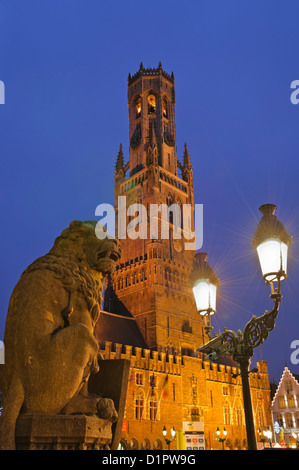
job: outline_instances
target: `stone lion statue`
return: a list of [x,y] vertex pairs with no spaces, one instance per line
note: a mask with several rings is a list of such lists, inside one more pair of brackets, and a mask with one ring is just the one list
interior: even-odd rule
[[97,415],[112,422],[118,418],[112,400],[89,395],[87,391],[87,381],[90,375],[98,371],[98,345],[93,333],[99,315],[105,276],[113,271],[121,255],[119,241],[110,237],[100,240],[95,235],[95,221],[73,221],[55,241],[49,253],[33,262],[23,273],[13,291],[9,305],[4,336],[5,352],[5,365],[0,365],[0,387],[3,392],[4,400],[3,414],[0,418],[0,449],[15,449],[15,429],[16,421],[20,413],[36,414],[85,413]]

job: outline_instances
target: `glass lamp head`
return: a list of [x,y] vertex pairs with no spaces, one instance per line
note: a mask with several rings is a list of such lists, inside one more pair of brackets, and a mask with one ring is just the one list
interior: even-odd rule
[[197,253],[195,256],[193,271],[191,276],[193,293],[195,298],[197,309],[199,314],[203,315],[210,314],[214,314],[216,311],[216,300],[217,288],[219,284],[219,280],[213,270],[207,262],[207,253]]
[[256,248],[263,276],[266,282],[273,282],[287,278],[287,262],[288,248],[291,243],[291,239],[282,223],[276,218],[278,217],[274,215],[277,208],[274,204],[264,204],[259,209],[263,215],[256,230],[252,244]]

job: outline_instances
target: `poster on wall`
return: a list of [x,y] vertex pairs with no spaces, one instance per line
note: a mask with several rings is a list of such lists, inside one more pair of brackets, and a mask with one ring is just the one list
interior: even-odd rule
[[205,450],[204,427],[203,422],[198,421],[192,422],[188,422],[184,421],[183,424],[183,429],[185,437],[185,445],[186,450],[190,450],[194,451],[199,450]]

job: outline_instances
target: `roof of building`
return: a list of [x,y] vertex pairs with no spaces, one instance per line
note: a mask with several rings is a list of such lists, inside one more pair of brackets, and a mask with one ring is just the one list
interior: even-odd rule
[[95,330],[95,336],[98,341],[102,342],[109,341],[107,342],[118,343],[124,345],[130,345],[134,347],[138,347],[147,349],[147,345],[142,335],[135,319],[131,314],[126,316],[105,311],[101,311]]
[[272,403],[272,407],[273,407],[277,397],[279,396],[280,390],[282,386],[284,381],[287,379],[291,379],[296,387],[297,387],[297,391],[299,388],[299,378],[298,374],[294,374],[289,370],[287,366],[285,366],[284,370],[280,379],[280,381],[273,394]]
[[102,343],[109,342],[147,349],[148,346],[140,330],[135,318],[118,297],[112,287],[110,277],[108,277],[108,281],[105,290],[104,305],[95,328],[95,335],[97,340]]
[[240,368],[239,364],[233,360],[233,358],[229,356],[225,356],[225,357],[220,358],[217,360],[213,360],[212,362],[223,365],[238,368]]

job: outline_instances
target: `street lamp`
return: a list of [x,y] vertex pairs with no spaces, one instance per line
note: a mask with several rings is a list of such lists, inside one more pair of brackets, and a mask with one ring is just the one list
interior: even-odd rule
[[171,430],[171,438],[169,439],[165,436],[167,436],[167,431],[165,426],[164,425],[162,433],[164,437],[166,443],[168,447],[168,450],[170,450],[170,446],[171,442],[175,439],[176,433],[174,426]]
[[221,438],[220,435],[221,433],[219,427],[217,427],[216,433],[218,437],[218,441],[222,443],[222,450],[224,450],[224,442],[226,441],[226,437],[227,433],[226,429],[224,427],[223,432],[224,438]]
[[[263,443],[263,447],[265,448],[265,442],[266,438],[265,435],[265,431],[263,431],[263,434],[260,428],[258,429],[258,433],[260,441],[261,442]],[[265,437],[262,437],[263,436]]]
[[[263,432],[259,429],[258,430],[258,434],[260,438],[260,440],[263,444],[263,445],[265,449],[265,442],[268,438],[270,445],[271,448],[272,446],[272,432],[268,426],[267,429],[264,429]],[[261,436],[263,435],[264,437]]]
[[219,280],[207,260],[208,255],[205,253],[197,253],[195,256],[192,276],[193,290],[197,308],[199,314],[205,318],[205,328],[209,336],[211,331],[212,330],[210,318],[216,311],[216,300],[217,288],[219,285]]
[[272,446],[272,432],[270,428],[269,427],[265,430],[263,431],[265,432],[263,432],[266,438],[268,438],[270,445],[271,448]]
[[[257,449],[250,389],[249,382],[249,367],[251,358],[253,354],[253,350],[267,339],[269,333],[274,327],[281,300],[281,281],[287,278],[287,259],[288,247],[291,243],[291,238],[275,215],[276,206],[272,204],[264,204],[259,208],[263,215],[256,230],[252,244],[257,250],[263,276],[267,285],[271,286],[271,298],[273,302],[273,310],[265,312],[261,317],[253,316],[246,325],[243,334],[240,329],[237,333],[224,327],[224,333],[211,335],[212,326],[210,320],[211,312],[215,313],[216,300],[211,301],[211,295],[209,307],[204,310],[207,317],[206,330],[210,341],[197,350],[206,354],[210,360],[216,360],[222,357],[230,356],[239,364],[242,381],[243,397],[246,426],[248,449],[253,450]],[[191,277],[197,308],[202,307],[201,303],[205,297],[201,298],[201,291],[196,288],[196,278],[199,280],[204,279],[207,271],[206,266],[206,255],[197,254],[194,264],[194,271]],[[206,278],[208,283],[216,285],[214,277]],[[212,288],[211,292],[216,294],[216,290]]]
[[274,204],[264,204],[259,209],[263,215],[263,216],[256,230],[253,240],[252,245],[256,248],[260,262],[262,274],[266,282],[266,283],[279,282],[287,277],[287,259],[288,247],[291,243],[291,239],[286,231],[284,227],[274,214],[277,208]]

